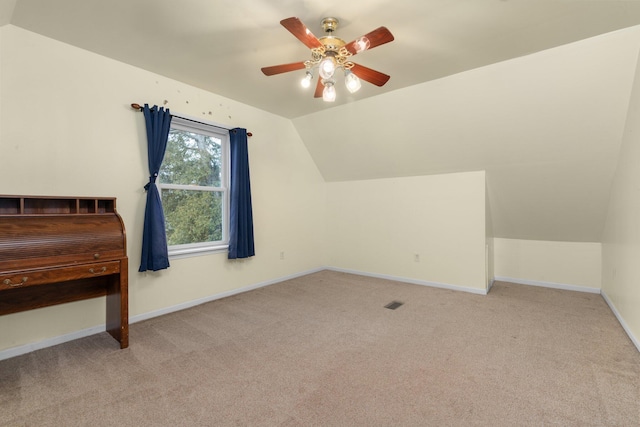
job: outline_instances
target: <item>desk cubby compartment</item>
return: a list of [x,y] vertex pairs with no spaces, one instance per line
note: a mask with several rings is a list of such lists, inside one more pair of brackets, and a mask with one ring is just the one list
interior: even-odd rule
[[77,213],[77,206],[76,199],[68,199],[58,198],[54,199],[42,198],[24,198],[24,206],[23,213],[28,215],[33,214],[43,215],[50,214],[73,214]]
[[21,199],[14,197],[0,197],[0,215],[16,215],[21,213]]
[[97,213],[114,213],[115,211],[115,199],[98,199],[97,202]]

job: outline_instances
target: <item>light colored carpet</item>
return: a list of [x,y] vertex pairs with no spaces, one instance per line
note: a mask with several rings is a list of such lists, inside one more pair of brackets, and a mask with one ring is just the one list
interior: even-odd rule
[[[600,296],[497,282],[487,297],[328,271],[324,271],[131,325],[130,348],[123,350],[105,333],[0,361],[0,426],[285,426],[640,426],[640,355]],[[383,306],[396,299],[405,304],[392,311]]]

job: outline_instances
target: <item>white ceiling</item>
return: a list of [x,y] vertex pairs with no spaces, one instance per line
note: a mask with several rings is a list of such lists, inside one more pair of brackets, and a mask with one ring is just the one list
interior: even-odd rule
[[[517,57],[640,23],[640,2],[605,0],[445,0],[279,0],[1,0],[0,12],[5,15],[0,20],[41,34],[195,86],[280,115],[291,118],[494,63]],[[395,41],[357,55],[354,59],[360,64],[392,75],[390,80],[382,89],[365,82],[363,90],[352,96],[339,90],[337,103],[328,105],[301,90],[298,83],[305,72],[301,71],[268,77],[261,74],[260,67],[309,59],[308,49],[279,24],[281,19],[298,16],[317,37],[323,35],[320,25],[322,17],[335,16],[342,22],[336,34],[348,42],[380,26],[386,26],[395,36]]]
[[[640,1],[581,0],[303,0],[0,0],[0,26],[9,23],[291,119],[326,181],[337,181],[485,170],[494,236],[539,240],[599,241],[602,230],[636,68],[640,31],[608,33],[640,24]],[[319,37],[321,18],[333,15],[342,21],[336,35],[348,41],[384,25],[396,36],[393,42],[356,55],[355,62],[391,75],[390,81],[382,89],[363,82],[363,90],[351,96],[339,86],[336,103],[328,104],[299,88],[303,70],[266,78],[259,68],[308,59],[308,49],[279,24],[279,20],[296,15]],[[340,130],[338,139],[325,138],[327,123]]]

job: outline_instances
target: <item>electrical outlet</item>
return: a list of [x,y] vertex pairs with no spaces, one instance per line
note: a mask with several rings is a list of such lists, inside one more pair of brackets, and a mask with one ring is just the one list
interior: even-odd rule
[[417,252],[415,255],[414,253],[414,262],[420,262],[420,256]]

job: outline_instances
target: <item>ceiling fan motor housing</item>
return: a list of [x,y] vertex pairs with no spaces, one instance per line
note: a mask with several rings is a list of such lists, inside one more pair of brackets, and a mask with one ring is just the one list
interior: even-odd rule
[[331,33],[338,29],[337,28],[339,23],[339,19],[332,17],[327,17],[322,20],[321,24],[323,29],[325,33]]

